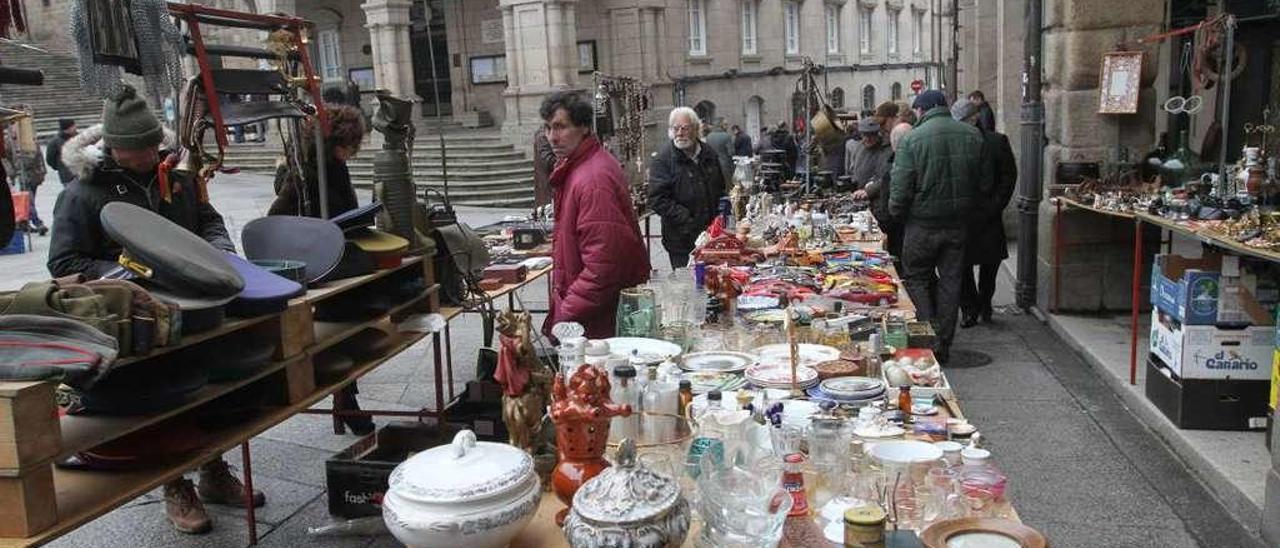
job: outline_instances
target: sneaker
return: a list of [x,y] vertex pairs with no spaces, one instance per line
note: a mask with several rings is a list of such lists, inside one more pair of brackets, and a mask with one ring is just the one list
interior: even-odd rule
[[164,486],[164,493],[166,516],[176,530],[188,534],[203,534],[209,532],[212,528],[212,523],[203,505],[197,496],[192,481],[182,478],[169,483]]
[[[201,500],[208,503],[231,506],[241,508],[245,507],[245,497],[244,486],[240,479],[230,473],[229,466],[220,458],[209,462],[200,468],[197,491]],[[253,503],[255,508],[265,504],[265,496],[262,492],[255,489],[253,495]]]

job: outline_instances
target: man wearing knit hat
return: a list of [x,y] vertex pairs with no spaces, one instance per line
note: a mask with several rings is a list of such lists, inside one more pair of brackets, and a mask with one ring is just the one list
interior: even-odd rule
[[64,144],[78,133],[75,120],[67,118],[59,119],[59,133],[46,144],[45,161],[49,168],[55,170],[58,174],[60,182],[65,185],[74,180],[75,176],[64,164],[61,159],[61,151]]
[[[104,102],[103,124],[89,128],[72,138],[62,147],[61,160],[78,178],[66,186],[56,201],[47,268],[54,277],[80,274],[95,280],[116,266],[122,247],[106,235],[98,214],[110,202],[126,202],[155,212],[203,238],[217,248],[231,252],[235,251],[221,216],[210,204],[199,199],[196,184],[173,173],[168,197],[164,196],[158,182],[158,166],[167,152],[160,148],[168,136],[143,98],[131,87],[125,86],[119,93]],[[164,486],[166,513],[175,528],[184,533],[204,533],[211,529],[211,521],[201,501],[242,507],[245,502],[244,487],[219,457],[200,467],[198,490],[189,479],[180,478]],[[263,495],[254,491],[254,503],[257,507],[265,502]]]
[[903,279],[908,293],[917,307],[917,317],[933,322],[938,338],[935,354],[939,362],[947,363],[956,326],[960,299],[966,232],[965,216],[971,213],[974,201],[989,189],[990,182],[981,160],[985,141],[977,128],[953,119],[944,95],[939,90],[929,90],[918,96],[912,105],[920,119],[915,128],[901,139],[895,154],[891,177],[889,207],[891,216],[904,222]]

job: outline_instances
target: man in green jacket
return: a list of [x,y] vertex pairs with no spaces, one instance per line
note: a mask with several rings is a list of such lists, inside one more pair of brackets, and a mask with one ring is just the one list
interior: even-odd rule
[[909,295],[917,308],[917,318],[933,322],[938,339],[935,355],[940,363],[947,363],[956,327],[965,255],[966,218],[974,213],[977,197],[989,190],[990,182],[981,161],[985,140],[976,128],[953,119],[945,97],[939,90],[928,90],[916,98],[912,106],[919,119],[914,130],[903,137],[898,146],[891,175],[889,205],[890,215],[905,224],[902,277]]

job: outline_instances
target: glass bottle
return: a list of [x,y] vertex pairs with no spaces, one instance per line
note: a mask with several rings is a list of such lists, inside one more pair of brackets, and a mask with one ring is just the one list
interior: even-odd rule
[[912,405],[912,400],[910,392],[910,386],[901,386],[897,401],[898,408],[903,414],[903,418],[904,422],[907,422],[911,413]]
[[691,386],[691,380],[679,380],[678,397],[678,414],[683,417],[689,418],[689,407],[692,402],[694,397]]
[[695,435],[689,447],[686,459],[686,470],[692,477],[697,478],[702,470],[701,464],[704,458],[709,458],[716,469],[724,467],[726,462],[725,458],[726,454],[723,433],[712,416],[722,411],[721,405],[722,396],[720,390],[712,390],[707,395],[707,405],[694,416],[695,428]]
[[615,404],[627,404],[632,406],[632,413],[629,417],[616,416],[611,419],[609,442],[618,442],[626,438],[635,438],[638,434],[638,420],[641,409],[641,405],[634,381],[636,376],[636,370],[630,364],[620,364],[614,368],[610,397]]
[[674,383],[658,380],[656,366],[650,366],[648,370],[648,382],[644,385],[643,400],[643,412],[641,424],[643,429],[642,439],[649,443],[661,443],[671,440],[675,437],[675,423],[672,416],[677,414],[677,408],[679,404],[678,387]]

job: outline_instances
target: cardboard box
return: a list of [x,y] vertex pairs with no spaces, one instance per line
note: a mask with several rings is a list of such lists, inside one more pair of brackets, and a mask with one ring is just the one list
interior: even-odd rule
[[1269,381],[1271,377],[1272,346],[1272,328],[1268,326],[1253,326],[1232,328],[1207,325],[1184,325],[1167,312],[1155,309],[1152,313],[1149,351],[1164,362],[1179,379],[1223,379]]
[[1157,356],[1148,355],[1145,385],[1145,395],[1174,425],[1184,429],[1232,430],[1249,430],[1266,428],[1268,414],[1266,401],[1269,382],[1253,380],[1199,379],[1178,379]]
[[1176,255],[1161,254],[1156,256],[1153,262],[1151,288],[1152,305],[1169,313],[1180,322],[1192,325],[1205,324],[1212,325],[1217,321],[1221,256],[1209,255],[1200,259],[1192,259]]
[[1280,348],[1276,348],[1273,352],[1273,359],[1271,369],[1271,381],[1269,403],[1271,409],[1274,410],[1277,408],[1277,396],[1280,395]]
[[1153,262],[1151,286],[1151,301],[1154,306],[1168,313],[1184,325],[1212,325],[1220,323],[1223,294],[1223,276],[1224,260],[1232,277],[1231,292],[1231,309],[1227,315],[1234,323],[1244,325],[1272,325],[1276,322],[1245,284],[1239,283],[1242,277],[1237,257],[1225,257],[1214,254],[1207,254],[1201,259],[1192,259],[1176,255],[1162,254],[1156,256]]
[[448,427],[442,430],[437,426],[414,422],[398,422],[388,424],[372,434],[361,439],[351,446],[326,461],[326,483],[330,515],[346,518],[382,515],[381,501],[388,487],[388,479],[395,467],[413,454],[451,441],[456,429]]

